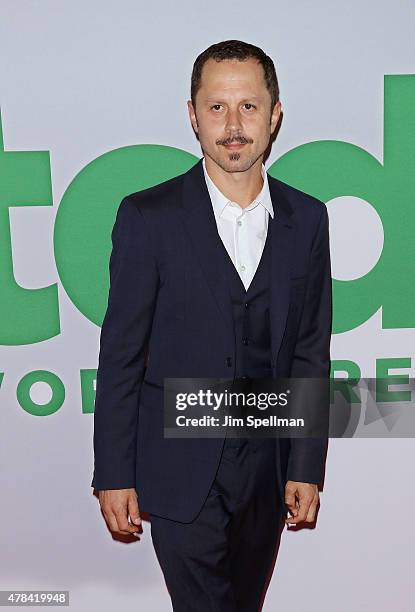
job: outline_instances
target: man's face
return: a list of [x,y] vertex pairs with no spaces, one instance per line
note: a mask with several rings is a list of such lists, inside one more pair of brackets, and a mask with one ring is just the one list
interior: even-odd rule
[[189,115],[194,129],[198,134],[202,151],[226,172],[242,172],[247,170],[260,158],[262,163],[263,153],[267,148],[272,134],[278,122],[281,110],[281,103],[277,102],[271,115],[271,96],[266,86],[262,65],[254,57],[243,61],[234,59],[217,62],[210,58],[203,67],[200,87],[197,93],[194,108],[191,101],[188,101]]

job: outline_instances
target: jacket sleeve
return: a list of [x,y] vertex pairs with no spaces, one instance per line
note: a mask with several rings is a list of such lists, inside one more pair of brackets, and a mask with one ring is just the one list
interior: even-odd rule
[[96,385],[93,443],[94,453],[94,471],[91,485],[99,490],[129,488],[135,487],[136,449],[139,397],[144,374],[146,351],[151,328],[158,288],[159,277],[156,261],[152,253],[150,240],[143,215],[138,207],[129,198],[124,198],[119,206],[111,236],[112,248],[109,263],[110,284],[107,309],[102,323]]
[[[291,373],[291,377],[312,378],[330,378],[330,348],[332,309],[332,291],[329,240],[329,226],[327,209],[324,205],[311,251],[309,274],[306,290],[305,301],[294,353]],[[287,475],[288,480],[319,484],[324,480],[325,463],[328,445],[328,437],[314,438],[291,438],[290,443],[290,452],[288,460]],[[321,408],[328,411],[328,405]]]

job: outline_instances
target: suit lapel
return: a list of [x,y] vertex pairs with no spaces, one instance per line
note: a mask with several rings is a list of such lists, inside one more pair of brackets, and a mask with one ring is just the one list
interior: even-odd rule
[[227,283],[226,270],[224,266],[224,250],[217,228],[212,205],[203,172],[202,159],[184,175],[182,198],[182,205],[179,209],[182,219],[188,233],[190,241],[199,263],[204,273],[207,282],[225,322],[227,328],[233,331],[233,319],[231,299]]
[[293,255],[294,237],[293,222],[290,218],[292,213],[291,206],[274,178],[268,175],[270,192],[274,210],[274,218],[269,217],[269,231],[271,231],[271,259],[270,282],[270,315],[272,358],[272,365],[274,368],[285,329],[287,319],[290,297],[290,280]]
[[[212,206],[203,171],[202,160],[198,161],[183,177],[182,206],[178,209],[188,234],[190,242],[223,318],[226,328],[233,331],[233,319],[231,299],[224,264],[224,251],[220,241]],[[289,303],[290,277],[293,243],[293,224],[290,218],[292,209],[275,179],[268,174],[271,197],[275,213],[273,220],[270,216],[268,229],[271,233],[270,310],[272,361],[274,366],[285,328]]]

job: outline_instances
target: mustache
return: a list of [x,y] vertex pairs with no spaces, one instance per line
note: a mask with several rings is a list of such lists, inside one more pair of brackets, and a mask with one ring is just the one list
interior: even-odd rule
[[223,140],[220,139],[216,141],[217,146],[218,145],[228,145],[236,143],[240,144],[244,144],[251,143],[254,141],[252,139],[247,137],[241,136],[231,138],[227,138]]

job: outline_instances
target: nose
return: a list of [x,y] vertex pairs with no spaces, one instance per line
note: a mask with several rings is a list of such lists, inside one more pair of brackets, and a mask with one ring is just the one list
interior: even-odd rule
[[239,132],[242,127],[240,114],[238,110],[229,108],[226,119],[226,130],[231,134],[235,132]]

